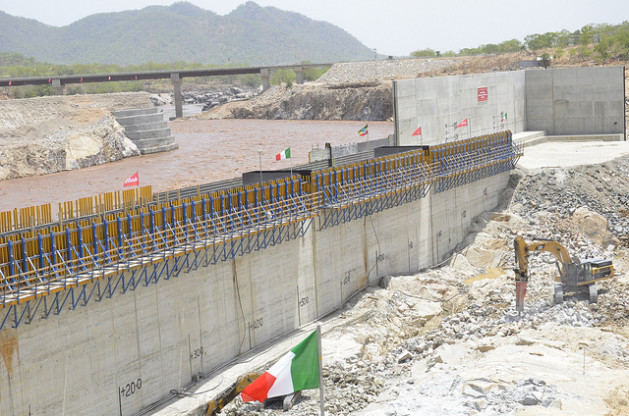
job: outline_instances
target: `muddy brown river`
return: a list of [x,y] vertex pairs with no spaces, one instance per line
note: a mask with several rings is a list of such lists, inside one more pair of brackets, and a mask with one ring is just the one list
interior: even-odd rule
[[[308,162],[308,152],[315,147],[323,148],[328,141],[333,146],[361,141],[381,139],[393,133],[393,122],[369,122],[369,136],[361,137],[357,133],[366,123],[353,121],[297,121],[275,120],[188,120],[168,123],[180,147],[174,151],[128,158],[120,161],[78,170],[42,176],[0,181],[0,211],[7,211],[18,208],[52,203],[52,210],[56,213],[58,203],[123,189],[123,181],[137,171],[140,179],[140,186],[152,185],[154,192],[191,186],[240,176],[242,173],[260,169],[259,150],[261,154],[263,170],[285,169]],[[275,155],[290,146],[291,159],[275,162]]]

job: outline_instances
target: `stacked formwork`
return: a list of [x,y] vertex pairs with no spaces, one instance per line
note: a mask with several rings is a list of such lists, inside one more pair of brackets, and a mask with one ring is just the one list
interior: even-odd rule
[[315,217],[321,229],[332,227],[425,197],[432,186],[434,192],[439,192],[506,171],[514,166],[522,152],[511,141],[511,132],[506,132],[409,151],[402,149],[400,153],[281,179],[162,203],[149,199],[145,191],[124,198],[98,197],[75,204],[60,205],[61,224],[39,224],[37,229],[11,231],[0,236],[0,307],[3,311],[0,330],[8,325],[15,327],[39,314],[45,316],[60,312],[66,305],[73,309],[94,299],[98,300],[187,272],[304,236]]

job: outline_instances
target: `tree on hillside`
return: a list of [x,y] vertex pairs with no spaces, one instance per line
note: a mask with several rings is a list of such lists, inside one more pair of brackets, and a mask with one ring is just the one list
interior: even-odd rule
[[621,31],[615,36],[614,43],[613,47],[616,53],[620,57],[624,60],[625,64],[629,61],[629,27],[625,28],[627,29]]
[[545,69],[549,67],[550,65],[550,55],[547,53],[543,53],[540,58],[540,59],[542,65]]
[[610,37],[607,35],[603,35],[600,42],[594,46],[594,50],[597,54],[600,62],[605,62],[610,56],[610,48],[612,43]]
[[526,46],[529,50],[536,50],[553,47],[558,36],[557,33],[552,32],[548,32],[543,34],[534,34],[526,36],[524,42]]
[[578,43],[583,46],[587,46],[593,42],[594,34],[595,34],[594,29],[592,25],[587,25],[582,27],[580,31],[580,35]]
[[519,52],[522,48],[523,47],[522,43],[518,40],[517,39],[513,39],[511,40],[505,41],[499,44],[499,48],[501,53]]
[[563,30],[559,32],[558,31],[555,42],[557,47],[562,48],[564,48],[572,45],[575,43],[573,34],[571,33],[567,30]]
[[431,49],[422,49],[424,50],[419,50],[411,52],[411,56],[416,58],[423,57],[436,57],[437,55],[435,51]]

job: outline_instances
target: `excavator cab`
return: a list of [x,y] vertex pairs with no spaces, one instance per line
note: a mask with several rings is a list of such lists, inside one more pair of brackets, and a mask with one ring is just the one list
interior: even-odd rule
[[562,278],[562,283],[567,286],[572,287],[576,287],[589,284],[602,279],[612,276],[614,271],[613,268],[612,261],[608,260],[592,259],[588,259],[579,264],[576,263],[568,264],[566,268],[567,272],[565,278]]

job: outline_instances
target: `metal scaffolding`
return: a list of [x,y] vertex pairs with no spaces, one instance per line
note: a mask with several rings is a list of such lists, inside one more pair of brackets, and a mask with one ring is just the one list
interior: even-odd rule
[[[60,224],[45,222],[49,215],[49,205],[6,214],[0,218],[4,227],[12,231],[0,234],[0,330],[29,322],[37,315],[45,317],[88,304],[92,300],[98,301],[186,273],[305,236],[317,216],[317,228],[323,230],[423,198],[430,192],[438,193],[513,169],[523,151],[512,143],[511,131],[466,140],[410,150],[402,148],[395,154],[296,175],[272,181],[173,200],[169,198],[149,198],[150,188],[121,195],[112,194],[60,205]],[[35,213],[44,223],[27,222],[29,228],[17,230],[13,227]]]

